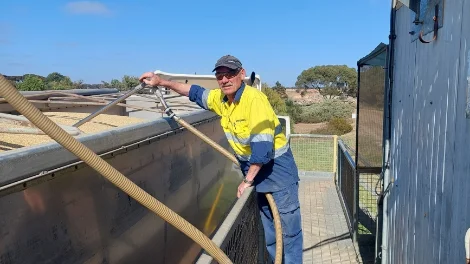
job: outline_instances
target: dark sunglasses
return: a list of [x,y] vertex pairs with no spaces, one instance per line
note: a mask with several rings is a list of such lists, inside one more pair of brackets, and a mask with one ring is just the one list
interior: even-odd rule
[[237,70],[233,70],[226,72],[220,72],[215,74],[215,76],[217,80],[222,80],[224,76],[225,77],[228,79],[230,79],[234,77],[239,74],[240,70],[241,69]]

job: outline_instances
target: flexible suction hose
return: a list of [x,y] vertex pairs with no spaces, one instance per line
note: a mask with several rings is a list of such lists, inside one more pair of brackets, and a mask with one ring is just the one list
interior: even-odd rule
[[14,107],[19,112],[29,119],[35,125],[56,141],[78,157],[123,191],[153,212],[185,234],[197,243],[203,248],[215,259],[220,263],[224,263],[231,264],[231,261],[219,247],[211,240],[195,227],[135,184],[80,142],[66,132],[55,123],[48,118],[13,87],[9,81],[0,74],[0,95]]
[[[191,125],[173,113],[171,109],[165,101],[161,92],[160,89],[157,89],[156,93],[165,109],[165,112],[172,118],[181,125],[193,133],[225,156],[238,166],[240,165],[236,157],[229,152],[224,148],[215,142],[204,134],[199,131]],[[276,205],[274,199],[270,193],[266,193],[265,195],[270,206],[273,216],[275,229],[276,239],[276,249],[275,264],[282,264],[282,253],[283,249],[282,234],[282,227],[279,213]]]

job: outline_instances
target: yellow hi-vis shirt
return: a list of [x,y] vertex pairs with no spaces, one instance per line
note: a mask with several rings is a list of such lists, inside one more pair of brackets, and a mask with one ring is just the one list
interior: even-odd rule
[[251,164],[256,163],[264,164],[255,178],[254,184],[257,192],[272,192],[281,190],[299,180],[297,167],[294,160],[291,150],[286,137],[282,132],[282,127],[266,96],[260,91],[243,83],[237,91],[233,103],[229,103],[227,98],[220,89],[208,90],[196,85],[192,85],[189,94],[189,99],[203,108],[214,112],[221,117],[221,125],[228,141],[240,163],[241,168],[243,173],[246,174]]

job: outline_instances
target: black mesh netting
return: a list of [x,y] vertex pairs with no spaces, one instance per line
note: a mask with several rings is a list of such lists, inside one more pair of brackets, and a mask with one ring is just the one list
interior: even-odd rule
[[359,102],[358,117],[359,119],[357,131],[358,135],[357,150],[358,158],[357,162],[360,167],[382,167],[382,149],[383,127],[384,99],[385,72],[382,66],[366,66],[368,65],[360,67],[359,94]]

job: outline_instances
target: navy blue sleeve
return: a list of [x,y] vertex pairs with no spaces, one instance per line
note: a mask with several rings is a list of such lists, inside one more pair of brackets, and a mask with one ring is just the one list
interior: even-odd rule
[[274,156],[274,131],[275,131],[273,118],[276,117],[271,112],[269,101],[256,98],[251,103],[249,110],[250,147],[251,151],[250,163],[259,163],[266,164],[272,160]]
[[263,141],[253,142],[253,140],[250,144],[252,154],[251,152],[250,162],[251,164],[256,163],[267,164],[273,157],[273,142],[271,141]]
[[209,90],[197,85],[191,85],[189,93],[189,100],[193,102],[196,102],[198,105],[206,110],[210,110],[208,107],[207,101],[209,93]]

